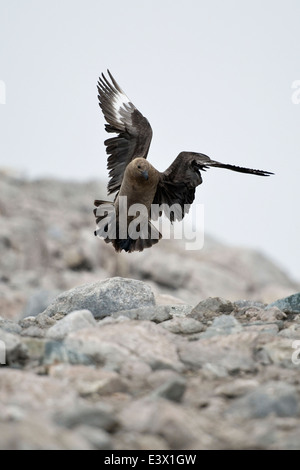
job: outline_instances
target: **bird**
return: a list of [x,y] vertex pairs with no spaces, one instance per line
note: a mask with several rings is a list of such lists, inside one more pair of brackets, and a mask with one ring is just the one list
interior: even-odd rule
[[182,151],[164,172],[158,171],[147,159],[152,137],[152,129],[150,123],[135,106],[118,84],[108,69],[108,77],[102,73],[97,83],[99,105],[106,121],[105,130],[110,134],[116,134],[104,141],[107,155],[107,168],[109,172],[109,181],[107,187],[108,195],[116,193],[113,201],[94,200],[94,212],[97,230],[93,233],[107,243],[112,243],[116,252],[124,251],[130,253],[137,251],[141,251],[154,245],[162,238],[162,233],[150,222],[158,219],[162,214],[166,215],[171,224],[175,221],[182,220],[188,211],[195,198],[196,187],[202,183],[201,173],[211,168],[220,168],[260,176],[271,176],[272,172],[247,168],[219,162],[202,153]]

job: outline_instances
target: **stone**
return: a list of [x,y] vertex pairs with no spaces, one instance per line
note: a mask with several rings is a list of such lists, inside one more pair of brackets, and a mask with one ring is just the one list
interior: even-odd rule
[[213,298],[211,297],[207,299],[200,302],[191,312],[188,316],[204,323],[210,323],[216,317],[220,315],[226,314],[228,315],[234,311],[235,307],[233,303],[227,300],[217,297]]
[[227,335],[238,332],[242,330],[242,326],[237,319],[230,315],[223,315],[225,314],[219,316],[214,319],[212,325],[203,333],[201,333],[200,338],[209,338],[213,336],[223,335]]
[[77,365],[72,365],[60,363],[49,367],[49,375],[56,378],[65,380],[71,387],[77,391],[80,396],[85,397],[98,395],[102,396],[120,392],[126,392],[128,388],[127,382],[121,378],[119,374],[115,372],[91,366]]
[[41,420],[41,415],[34,415],[19,422],[14,422],[0,423],[0,450],[90,450],[94,448],[94,445],[89,444],[89,440],[79,433],[75,433],[55,425],[48,419],[44,415]]
[[291,339],[299,340],[300,336],[300,324],[294,323],[293,324],[286,328],[281,330],[278,334],[281,337],[283,337]]
[[152,306],[150,307],[144,307],[127,310],[123,310],[116,312],[112,313],[112,318],[117,318],[120,316],[125,316],[131,319],[138,320],[147,320],[152,321],[156,323],[160,323],[170,319],[172,316],[170,313],[170,309],[166,306]]
[[169,320],[166,321],[161,325],[169,331],[174,334],[189,335],[201,332],[205,329],[205,326],[199,321],[192,318],[176,316]]
[[234,398],[239,397],[253,391],[259,387],[259,382],[254,379],[246,379],[238,378],[234,380],[230,379],[231,381],[218,386],[215,390],[215,394],[218,395],[224,396],[231,399]]
[[80,356],[87,358],[95,364],[99,364],[109,370],[120,371],[126,362],[139,360],[149,365],[152,370],[161,369],[170,369],[180,371],[184,368],[178,358],[177,350],[173,340],[173,335],[154,323],[149,321],[144,321],[132,320],[127,322],[117,323],[109,323],[102,327],[85,329],[70,333],[66,338],[64,343],[69,355],[73,354],[75,358]]
[[122,310],[128,310],[140,307],[150,307],[155,305],[154,295],[149,286],[141,281],[130,279],[126,279],[115,277],[101,281],[76,287],[59,295],[53,303],[43,313],[51,317],[57,313],[67,314],[75,310],[80,310],[87,309],[91,311],[95,318],[100,319],[113,313]]
[[295,349],[293,349],[293,342],[291,339],[287,338],[282,335],[276,337],[272,339],[274,340],[263,345],[261,349],[266,356],[268,360],[267,362],[273,364],[279,365],[285,368],[295,368],[295,369],[299,368],[299,365],[293,363],[292,358]]
[[9,333],[15,333],[19,334],[22,329],[19,324],[12,320],[0,317],[0,328],[3,330],[8,332]]
[[300,292],[297,293],[289,296],[275,301],[275,302],[270,303],[266,308],[267,309],[274,307],[276,307],[286,313],[300,313]]
[[0,329],[0,364],[5,364],[11,366],[21,365],[25,363],[28,357],[27,349],[25,345],[21,341],[20,336],[14,333],[10,333],[4,330]]
[[44,311],[53,300],[59,295],[59,291],[55,290],[51,291],[43,289],[38,289],[32,293],[32,294],[28,299],[23,310],[22,315],[23,318],[30,316],[35,316]]
[[121,431],[115,435],[114,445],[114,449],[123,451],[126,450],[169,450],[170,448],[165,440],[161,436],[147,433],[127,432],[121,432]]
[[254,372],[257,366],[253,357],[253,351],[257,337],[257,333],[249,333],[243,331],[227,335],[213,336],[209,338],[202,338],[197,341],[179,344],[178,349],[179,356],[181,360],[185,365],[193,370],[199,368],[208,367],[212,370],[215,370],[217,375],[226,375],[226,373],[233,374],[241,372]]
[[82,425],[103,429],[110,432],[116,429],[118,423],[113,414],[111,407],[105,404],[98,403],[96,404],[89,404],[82,400],[81,401],[77,401],[76,406],[65,407],[64,409],[59,410],[59,412],[55,413],[54,418],[55,423],[68,428],[73,428]]
[[184,378],[180,377],[175,377],[167,381],[152,392],[151,397],[159,397],[176,402],[181,402],[184,393],[186,388],[186,382]]
[[127,432],[146,433],[156,435],[163,437],[171,449],[184,449],[188,448],[192,449],[197,441],[197,432],[195,428],[192,416],[183,408],[178,404],[161,398],[154,400],[150,398],[144,398],[131,403],[120,412],[119,417],[122,426]]
[[70,313],[66,316],[57,322],[46,331],[46,337],[56,340],[60,340],[64,338],[70,332],[98,325],[92,314],[89,310],[80,310],[78,311],[74,311]]
[[102,429],[101,428],[97,429],[97,428],[85,425],[79,425],[76,429],[77,433],[85,439],[89,444],[93,446],[94,449],[101,450],[112,450],[113,446],[112,439],[109,433]]
[[236,415],[240,418],[248,419],[257,418],[261,419],[271,414],[274,414],[280,417],[290,417],[299,416],[299,398],[295,387],[284,382],[269,382],[258,387],[244,396],[238,399],[228,408],[227,413]]

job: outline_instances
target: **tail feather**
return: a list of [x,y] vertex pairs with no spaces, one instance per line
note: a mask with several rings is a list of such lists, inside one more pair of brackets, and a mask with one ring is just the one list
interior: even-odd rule
[[119,252],[123,251],[130,253],[136,251],[142,251],[146,248],[148,248],[157,243],[162,237],[162,235],[151,222],[149,219],[148,224],[144,236],[135,238],[129,235],[127,229],[127,238],[119,238],[119,224],[115,209],[114,203],[112,202],[100,200],[95,200],[94,203],[96,207],[93,211],[94,215],[95,215],[97,227],[94,234],[105,241],[107,243],[112,243],[116,251]]

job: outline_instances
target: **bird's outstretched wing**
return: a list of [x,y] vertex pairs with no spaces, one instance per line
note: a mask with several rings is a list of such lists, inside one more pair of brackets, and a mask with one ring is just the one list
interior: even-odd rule
[[139,112],[119,86],[109,71],[107,71],[111,81],[110,81],[102,74],[98,82],[98,95],[99,103],[107,123],[105,126],[106,132],[119,134],[116,136],[108,139],[104,142],[106,146],[106,151],[109,156],[107,166],[110,178],[108,185],[108,194],[114,193],[120,189],[125,169],[129,162],[135,158],[140,157],[147,158],[148,152],[152,137],[152,129],[147,119]]
[[[189,210],[189,205],[194,201],[195,193],[195,188],[202,183],[202,179],[200,170],[204,171],[212,167],[225,168],[233,171],[263,176],[268,176],[274,173],[265,171],[241,167],[222,163],[212,160],[206,155],[200,153],[188,152],[181,152],[167,170],[160,175],[160,179],[154,199],[153,204],[160,205],[166,204],[167,208],[175,204],[175,210],[170,212],[169,210],[163,211],[168,218],[173,222],[175,220],[181,220]],[[154,213],[154,219],[159,215]]]

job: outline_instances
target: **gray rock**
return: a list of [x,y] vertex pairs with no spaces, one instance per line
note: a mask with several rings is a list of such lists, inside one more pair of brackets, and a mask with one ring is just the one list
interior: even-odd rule
[[45,352],[45,340],[40,338],[28,337],[23,337],[22,339],[22,343],[26,348],[27,358],[27,362],[32,366],[41,364],[43,361],[44,356]]
[[43,365],[49,365],[59,363],[82,364],[91,365],[96,364],[96,362],[91,355],[83,353],[81,350],[69,349],[63,342],[59,341],[52,340],[48,340],[45,344],[45,350],[43,360]]
[[228,315],[234,311],[235,307],[233,303],[227,300],[217,297],[213,298],[211,297],[207,299],[200,302],[191,312],[188,316],[204,323],[210,323],[216,317],[220,315],[226,314]]
[[44,416],[39,415],[33,415],[19,422],[12,422],[0,423],[0,450],[91,450],[95,447],[87,441],[89,440],[79,433],[75,433],[67,429],[62,428],[53,424],[51,420]]
[[100,368],[96,367],[91,367],[83,365],[73,365],[60,363],[50,366],[48,372],[50,376],[63,380],[74,390],[76,390],[80,396],[84,397],[109,395],[120,392],[126,392],[128,388],[127,383],[118,373]]
[[259,309],[263,309],[266,305],[265,303],[249,300],[238,300],[234,302],[234,305],[240,310],[245,310],[252,307],[255,307]]
[[243,372],[254,372],[257,367],[253,357],[253,350],[257,334],[243,331],[229,335],[213,336],[210,338],[204,338],[197,341],[186,342],[179,344],[178,349],[179,356],[182,362],[192,369],[207,368],[213,372],[218,376],[229,374],[235,374]]
[[201,333],[200,338],[209,338],[213,336],[222,335],[226,335],[238,332],[242,330],[242,326],[237,319],[230,315],[221,315],[215,318],[211,326],[207,328],[207,330],[203,333]]
[[92,363],[101,365],[110,370],[119,371],[123,368],[125,364],[140,361],[145,363],[150,366],[152,370],[161,369],[169,369],[182,371],[183,367],[178,358],[177,349],[174,343],[172,334],[168,332],[159,325],[149,321],[142,321],[132,320],[130,321],[109,323],[102,327],[85,329],[70,333],[65,339],[64,344],[68,352],[68,356],[73,355],[75,361],[77,360],[81,362],[81,358],[86,358]]
[[144,307],[127,310],[123,310],[116,312],[112,313],[112,318],[117,318],[120,316],[125,316],[131,319],[138,320],[147,320],[152,321],[156,323],[160,323],[170,319],[173,316],[170,314],[170,310],[168,306],[152,306],[150,307]]
[[167,399],[176,402],[181,402],[184,393],[186,389],[186,383],[185,379],[179,376],[180,377],[175,377],[169,380],[152,392],[151,397],[159,397]]
[[300,313],[300,293],[296,293],[287,297],[277,300],[274,302],[267,305],[266,309],[273,308],[271,307],[276,307],[284,312],[289,313]]
[[61,426],[69,428],[73,428],[80,425],[90,426],[106,430],[110,432],[115,430],[118,423],[114,415],[110,406],[101,403],[91,404],[79,400],[75,407],[73,406],[61,410],[54,415],[54,421]]
[[58,296],[56,300],[43,312],[50,317],[58,313],[67,314],[75,310],[80,310],[87,309],[91,311],[94,317],[100,319],[113,313],[122,310],[128,310],[143,307],[150,307],[155,305],[154,296],[149,286],[141,281],[117,277],[80,286],[65,292]]
[[0,364],[5,364],[10,366],[23,365],[28,358],[28,354],[26,346],[22,343],[19,335],[5,331],[0,328]]
[[294,386],[281,382],[269,382],[258,387],[253,391],[238,399],[228,408],[227,413],[232,414],[245,419],[258,418],[262,419],[271,414],[274,414],[280,417],[294,417],[299,415],[299,398],[296,390]]
[[0,327],[1,329],[10,333],[15,333],[19,334],[22,329],[19,324],[12,320],[7,319],[0,317]]
[[300,336],[300,324],[294,323],[288,327],[281,330],[278,334],[279,336],[291,339],[299,340]]
[[185,408],[174,402],[160,398],[155,399],[149,398],[133,401],[127,406],[123,408],[119,415],[119,418],[124,429],[129,433],[145,433],[162,436],[172,449],[193,449],[199,435],[199,431],[195,424],[195,415],[192,411]]
[[31,295],[27,301],[22,314],[22,318],[29,316],[35,316],[44,311],[49,305],[59,294],[58,290],[51,291],[43,289],[38,289]]
[[189,335],[201,332],[205,329],[205,326],[200,322],[192,318],[187,317],[175,316],[170,320],[166,321],[161,325],[169,331],[174,334]]
[[141,433],[135,432],[121,431],[116,433],[114,441],[114,450],[142,450],[169,450],[170,448],[165,440],[161,436],[148,433]]
[[109,433],[102,429],[97,429],[97,428],[85,425],[81,425],[76,428],[77,433],[81,436],[97,450],[112,450],[113,448],[112,439]]
[[89,310],[81,310],[72,312],[60,320],[46,331],[46,337],[56,340],[63,339],[68,333],[93,326],[96,326],[97,324],[92,314]]
[[34,337],[37,338],[41,338],[45,337],[46,331],[46,330],[36,325],[32,325],[26,328],[25,328],[21,331],[21,335],[24,336]]

